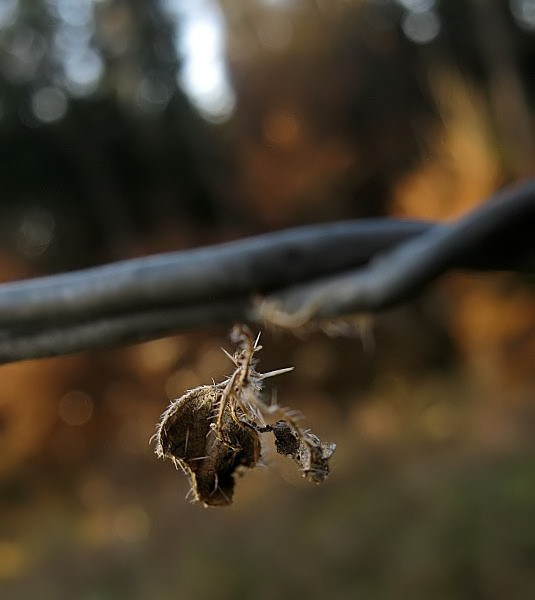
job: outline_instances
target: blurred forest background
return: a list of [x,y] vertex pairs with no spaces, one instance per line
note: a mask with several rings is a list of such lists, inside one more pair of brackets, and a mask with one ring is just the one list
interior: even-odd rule
[[[209,510],[184,502],[188,482],[171,465],[156,460],[148,441],[169,398],[228,374],[231,366],[219,347],[230,349],[226,331],[198,332],[119,349],[3,366],[0,370],[0,594],[3,599],[294,599],[530,599],[535,597],[535,296],[531,282],[502,274],[451,274],[410,304],[373,317],[374,349],[366,352],[360,339],[264,333],[261,370],[295,365],[295,371],[275,381],[280,403],[302,410],[312,430],[338,443],[330,479],[319,488],[302,481],[286,462],[267,452],[267,467],[248,474],[238,482],[233,507]],[[101,264],[113,260],[193,247],[302,224],[387,215],[446,220],[464,214],[499,187],[535,172],[535,0],[33,0],[0,0],[0,281],[7,281]]]

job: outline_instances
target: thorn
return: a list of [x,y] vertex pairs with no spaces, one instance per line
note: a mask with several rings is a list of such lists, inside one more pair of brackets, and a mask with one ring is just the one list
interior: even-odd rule
[[260,340],[261,334],[261,332],[259,332],[255,340],[253,348],[256,349],[261,349],[261,348],[258,344]]
[[258,374],[258,380],[262,380],[278,375],[289,372],[294,370],[294,367],[287,367],[289,368],[284,368],[276,370],[271,371],[266,373],[262,373]]
[[220,348],[224,353],[231,361],[236,367],[238,366],[237,362],[233,356],[225,349],[222,347]]
[[184,447],[184,455],[187,455],[187,451],[189,439],[190,430],[189,426],[186,430],[185,442]]

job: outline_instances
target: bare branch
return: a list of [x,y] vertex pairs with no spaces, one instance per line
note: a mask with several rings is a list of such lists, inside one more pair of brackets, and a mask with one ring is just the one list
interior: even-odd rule
[[429,229],[431,225],[425,222],[378,219],[297,228],[214,246],[129,260],[84,270],[0,285],[0,326],[12,326],[47,320],[59,322],[104,316],[135,310],[190,304],[254,293],[261,293],[365,263],[378,252]]
[[258,310],[258,317],[283,326],[300,326],[311,319],[326,318],[353,313],[375,311],[400,303],[417,294],[427,284],[451,268],[466,267],[485,269],[503,269],[535,272],[535,239],[533,235],[535,220],[535,180],[520,187],[514,187],[500,193],[468,216],[447,227],[435,227],[387,252],[381,254],[366,266],[337,275],[295,286],[267,297]]
[[310,320],[379,310],[411,298],[436,277],[452,268],[503,269],[535,273],[535,180],[505,190],[468,216],[448,225],[390,219],[375,219],[298,228],[225,244],[125,261],[91,269],[0,285],[0,361],[5,362],[64,354],[116,345],[133,343],[188,330],[227,325],[235,321],[266,321],[283,326],[299,326]]

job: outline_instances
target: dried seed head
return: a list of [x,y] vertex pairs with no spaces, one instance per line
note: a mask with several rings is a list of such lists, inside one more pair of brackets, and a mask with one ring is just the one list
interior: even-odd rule
[[189,476],[193,493],[195,499],[207,505],[219,506],[231,504],[234,487],[234,475],[240,468],[253,468],[260,457],[260,441],[256,431],[235,419],[228,404],[223,414],[220,437],[213,426],[223,390],[221,385],[203,386],[190,390],[177,400],[173,401],[163,414],[156,431],[156,453],[159,457],[172,459]]
[[192,483],[197,500],[209,506],[222,506],[231,504],[235,485],[235,476],[247,468],[254,468],[260,456],[260,440],[256,431],[242,424],[238,424],[229,414],[225,413],[223,428],[226,440],[221,440],[213,430],[207,438],[206,449],[206,458],[198,462],[199,466],[192,478]]
[[210,430],[210,420],[217,405],[220,390],[215,386],[201,386],[188,391],[178,399],[173,401],[162,415],[155,434],[156,442],[156,453],[159,457],[172,459],[184,467],[192,460],[197,460],[205,453],[206,437]]
[[273,413],[273,406],[266,405],[261,396],[261,386],[264,379],[292,369],[282,369],[264,374],[258,373],[255,369],[254,354],[261,349],[258,335],[255,339],[245,326],[237,326],[232,331],[231,338],[237,345],[237,351],[230,357],[236,369],[229,378],[221,383],[194,388],[172,402],[162,415],[155,432],[156,454],[162,458],[168,458],[189,477],[194,498],[207,506],[225,506],[232,502],[236,475],[247,468],[254,468],[260,458],[261,448],[259,433],[272,432],[275,437],[275,445],[278,453],[292,457],[306,478],[317,483],[323,482],[329,472],[329,460],[335,449],[335,444],[323,444],[316,435],[299,428],[291,417],[292,411],[276,407],[285,418],[267,426],[263,415]]

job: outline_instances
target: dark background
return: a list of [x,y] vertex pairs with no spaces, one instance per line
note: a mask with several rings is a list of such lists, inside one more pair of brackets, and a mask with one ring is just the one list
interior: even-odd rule
[[[502,599],[535,597],[535,461],[533,435],[535,424],[535,304],[532,284],[514,275],[452,274],[407,305],[372,318],[373,350],[360,339],[264,332],[262,369],[296,366],[275,382],[280,403],[301,410],[314,431],[338,444],[330,479],[319,488],[301,480],[288,463],[266,450],[264,467],[240,479],[231,508],[210,510],[186,503],[187,481],[170,465],[156,460],[148,441],[168,399],[229,374],[231,365],[219,347],[230,349],[226,331],[203,331],[116,350],[3,366],[0,370],[0,595],[5,599],[228,598]],[[464,214],[500,187],[534,172],[535,8],[529,0],[280,1],[226,0],[194,3],[150,0],[6,0],[0,6],[0,279],[6,281],[85,267],[119,259],[198,246],[297,225],[371,216],[393,215],[444,220]],[[209,34],[192,55],[180,50],[196,23],[220,24],[228,87],[201,102],[187,86],[179,87],[191,61],[197,76],[209,67],[193,60],[209,54]],[[217,81],[207,70],[203,82]]]

